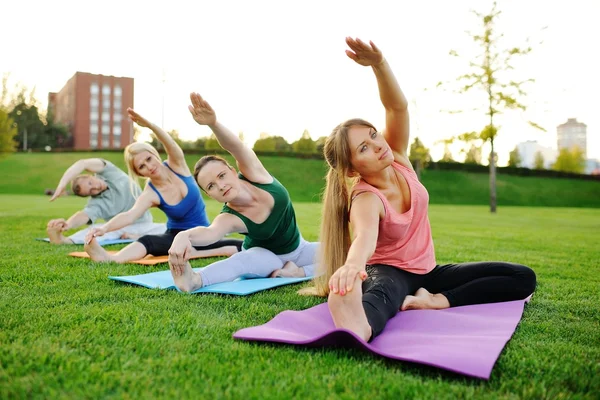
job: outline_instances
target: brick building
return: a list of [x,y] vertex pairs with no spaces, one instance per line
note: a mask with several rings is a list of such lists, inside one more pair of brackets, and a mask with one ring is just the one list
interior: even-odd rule
[[133,125],[127,116],[127,107],[133,107],[134,78],[97,75],[81,72],[77,72],[58,93],[50,93],[48,98],[49,110],[54,116],[55,121],[67,126],[71,135],[70,143],[72,148],[76,150],[103,149],[122,149],[133,141]]

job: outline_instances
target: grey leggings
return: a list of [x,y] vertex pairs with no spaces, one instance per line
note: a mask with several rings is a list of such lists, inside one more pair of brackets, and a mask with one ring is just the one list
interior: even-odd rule
[[239,252],[226,259],[213,263],[199,271],[204,286],[206,286],[218,283],[232,281],[240,277],[249,278],[262,278],[267,277],[274,271],[283,267],[286,262],[291,261],[295,263],[298,267],[303,267],[306,276],[313,276],[314,272],[314,264],[319,242],[308,242],[301,238],[300,244],[293,252],[281,255],[277,255],[269,250],[259,247],[255,247],[247,250],[243,249]]

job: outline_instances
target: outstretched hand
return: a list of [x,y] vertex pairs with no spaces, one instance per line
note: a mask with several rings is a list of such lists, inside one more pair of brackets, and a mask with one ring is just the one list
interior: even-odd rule
[[91,228],[86,235],[84,239],[84,244],[88,244],[95,238],[101,236],[103,236],[106,232],[103,228],[99,227],[94,227],[96,228]]
[[359,278],[362,282],[368,277],[364,267],[349,264],[345,264],[336,271],[329,280],[329,288],[331,293],[338,294],[342,296],[353,290],[356,278]]
[[58,219],[54,219],[49,221],[47,225],[47,229],[63,232],[69,229],[67,221],[64,219],[60,218]]
[[151,126],[151,122],[146,119],[136,112],[131,108],[128,108],[127,110],[129,118],[134,122],[141,127],[145,127],[148,128]]
[[168,252],[169,255],[168,260],[171,271],[173,272],[175,276],[179,276],[183,275],[185,269],[185,265],[189,260],[193,250],[190,240],[186,237],[182,236],[176,236]]
[[49,201],[51,202],[55,200],[64,194],[66,190],[66,186],[61,183],[60,182]]
[[216,114],[208,102],[201,97],[199,93],[190,93],[190,99],[193,105],[187,106],[194,119],[198,124],[203,125],[214,125],[216,122]]
[[371,40],[368,44],[357,38],[355,39],[347,36],[346,41],[351,50],[346,50],[347,56],[359,64],[365,66],[375,66],[380,64],[385,60],[381,51]]

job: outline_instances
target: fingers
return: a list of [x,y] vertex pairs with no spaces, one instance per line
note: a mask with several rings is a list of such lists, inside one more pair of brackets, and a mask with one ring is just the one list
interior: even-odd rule
[[50,220],[47,225],[47,228],[52,229],[61,229],[67,226],[65,219],[53,219],[55,220]]
[[358,61],[358,56],[356,54],[349,50],[346,50],[346,55],[354,61]]
[[190,99],[194,108],[197,108],[202,107],[203,98],[197,93],[193,92],[190,95]]
[[337,294],[339,291],[339,270],[332,275],[332,276],[329,281],[329,288],[331,293]]
[[183,275],[185,265],[191,253],[191,249],[190,251],[188,246],[182,251],[172,247],[169,251],[169,262],[171,269],[175,275],[175,276],[179,276]]
[[329,282],[329,286],[330,292],[336,294],[338,293],[342,296],[346,294],[354,289],[355,282],[357,277],[362,281],[366,279],[368,275],[364,269],[359,270],[355,267],[349,267],[343,266],[334,273],[331,278]]
[[88,244],[96,237],[102,236],[105,233],[101,230],[96,228],[94,228],[87,233],[85,237],[85,243]]
[[374,51],[378,53],[381,53],[381,50],[372,42],[374,41],[369,41],[369,43],[370,45],[373,50]]
[[359,276],[362,281],[365,281],[368,276],[367,272],[364,270],[362,270],[359,272]]
[[360,39],[354,39],[350,37],[346,37],[346,42],[351,49],[356,52],[361,51],[370,50],[370,47]]

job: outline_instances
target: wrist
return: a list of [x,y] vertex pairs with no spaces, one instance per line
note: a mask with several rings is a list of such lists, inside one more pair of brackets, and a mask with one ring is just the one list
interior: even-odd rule
[[372,67],[375,70],[383,68],[387,63],[387,62],[385,58],[381,58],[383,59],[377,64],[373,64]]
[[181,232],[180,232],[176,235],[175,240],[188,241],[190,240],[189,235],[187,232],[183,231]]

